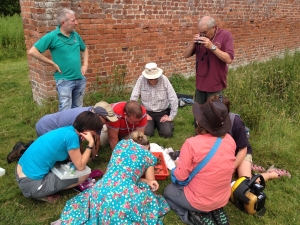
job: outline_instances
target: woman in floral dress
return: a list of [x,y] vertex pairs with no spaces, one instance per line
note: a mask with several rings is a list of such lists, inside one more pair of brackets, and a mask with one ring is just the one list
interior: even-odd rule
[[[61,215],[61,219],[51,224],[99,224],[103,225],[108,224],[163,224],[162,219],[165,214],[170,210],[169,206],[163,197],[154,193],[158,189],[159,185],[155,179],[154,172],[154,166],[158,159],[148,151],[149,147],[149,142],[146,136],[139,132],[133,132],[131,140],[123,140],[118,143],[113,152],[106,172],[102,179],[97,182],[93,187],[85,191],[68,201]],[[145,173],[145,178],[140,177]]]

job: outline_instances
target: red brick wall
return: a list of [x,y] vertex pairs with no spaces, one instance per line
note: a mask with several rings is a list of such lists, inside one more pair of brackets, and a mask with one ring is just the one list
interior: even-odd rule
[[[77,30],[87,44],[89,51],[89,67],[87,75],[88,81],[87,87],[90,91],[93,84],[97,79],[102,80],[111,73],[113,68],[118,65],[125,65],[127,69],[126,79],[133,83],[141,73],[147,62],[155,62],[164,70],[164,74],[169,76],[173,73],[188,74],[194,74],[194,57],[187,59],[182,57],[184,49],[198,31],[196,26],[199,18],[203,15],[210,15],[214,17],[220,27],[232,31],[235,43],[235,60],[233,66],[246,64],[254,60],[264,60],[279,54],[287,48],[294,50],[300,46],[299,12],[300,6],[300,0],[242,0],[238,1],[226,0],[199,0],[95,0],[71,1],[39,0],[20,0],[27,50],[45,33],[54,29],[56,24],[55,12],[62,7],[69,7],[76,12],[79,24]],[[32,81],[33,95],[35,100],[39,102],[43,99],[50,96],[56,96],[55,84],[52,77],[53,72],[52,68],[34,59],[29,58],[30,77]]]

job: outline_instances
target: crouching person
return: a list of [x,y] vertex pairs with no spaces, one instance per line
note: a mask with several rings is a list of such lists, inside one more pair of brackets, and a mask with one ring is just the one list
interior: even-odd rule
[[[234,154],[236,146],[234,141],[231,136],[227,133],[231,125],[227,107],[222,102],[213,102],[209,99],[205,104],[201,105],[194,103],[193,108],[193,113],[198,125],[196,130],[197,135],[186,140],[181,149],[179,159],[177,162],[177,167],[171,172],[177,180],[166,187],[163,195],[171,208],[175,211],[183,222],[187,224],[219,224],[222,218],[222,224],[229,224],[228,219],[222,207],[226,205],[229,199],[231,192],[231,180],[235,159]],[[188,178],[192,180],[185,186],[179,185]],[[195,168],[201,163],[200,170]]]
[[[103,125],[98,115],[92,112],[86,111],[79,114],[76,118],[72,126],[67,126],[53,130],[41,136],[35,141],[30,146],[22,156],[19,161],[16,170],[16,179],[19,187],[25,197],[29,197],[52,203],[59,199],[59,195],[53,195],[58,191],[74,187],[85,181],[87,179],[88,175],[83,176],[78,178],[62,180],[51,171],[51,169],[57,162],[65,160],[69,158],[73,163],[77,170],[84,170],[91,154],[92,149],[94,146],[94,136],[97,130],[101,130]],[[86,140],[88,145],[84,152],[81,155],[80,146],[80,140]]]

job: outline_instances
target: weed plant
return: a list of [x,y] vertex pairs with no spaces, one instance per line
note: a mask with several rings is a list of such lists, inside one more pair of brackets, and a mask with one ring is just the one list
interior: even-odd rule
[[99,72],[98,71],[96,81],[92,86],[93,90],[91,94],[86,97],[87,101],[92,103],[99,101],[96,99],[106,99],[107,102],[117,102],[121,99],[129,99],[131,93],[131,89],[128,88],[128,83],[125,78],[127,73],[126,66],[127,65],[116,65],[113,70],[111,74],[107,75],[103,75]]
[[16,14],[12,16],[1,16],[0,14],[0,60],[8,59],[10,58],[14,58],[25,57],[26,55],[26,48],[24,38],[24,33],[22,23],[22,17],[18,14]]
[[[242,225],[263,224],[274,225],[299,224],[300,219],[299,210],[300,206],[298,202],[300,198],[299,157],[300,132],[298,127],[299,115],[295,112],[299,111],[299,75],[300,67],[297,63],[300,59],[300,54],[296,53],[292,56],[287,54],[284,58],[276,58],[264,63],[254,62],[247,66],[230,70],[228,77],[228,87],[224,93],[231,99],[231,111],[240,114],[246,125],[250,127],[251,137],[250,141],[253,149],[253,158],[254,162],[267,168],[273,164],[280,168],[287,169],[292,175],[292,179],[284,178],[268,181],[265,191],[267,198],[266,204],[267,212],[263,217],[252,216],[240,211],[229,202],[225,208],[232,225]],[[67,190],[60,193],[62,197],[56,205],[25,198],[17,186],[14,174],[16,163],[7,164],[6,157],[16,142],[21,140],[25,142],[36,138],[35,129],[35,123],[45,114],[55,112],[58,106],[57,101],[47,102],[40,107],[33,102],[31,88],[28,78],[28,68],[26,59],[0,61],[0,89],[0,124],[1,128],[0,143],[0,167],[6,169],[6,174],[0,178],[0,224],[48,224],[58,218],[67,200],[78,193],[73,190]],[[171,147],[175,150],[179,150],[185,139],[194,135],[193,118],[190,105],[178,109],[178,115],[174,121],[175,125],[174,137],[169,139],[160,138],[157,133],[149,140],[165,147]],[[84,105],[93,105],[102,99],[108,102],[127,101],[130,97],[126,91],[114,96],[115,89],[106,89],[99,84],[96,92],[86,95]],[[194,94],[195,76],[187,79],[180,75],[173,75],[170,80],[177,93],[186,94]],[[101,147],[98,158],[88,164],[92,169],[97,168],[104,171],[108,163],[111,153],[109,146]],[[182,224],[177,215],[172,210],[163,218],[166,225]],[[166,181],[159,181],[160,186],[159,193],[163,193],[164,188],[171,182],[169,177]],[[101,93],[102,88],[107,91]],[[115,83],[123,82],[119,80]]]

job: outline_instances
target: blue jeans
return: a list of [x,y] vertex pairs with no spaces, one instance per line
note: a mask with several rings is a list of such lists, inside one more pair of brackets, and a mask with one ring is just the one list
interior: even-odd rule
[[86,79],[84,76],[83,79],[71,80],[63,80],[65,79],[60,80],[56,80],[56,85],[58,93],[59,103],[59,111],[63,111],[64,110],[83,106],[83,100],[85,91],[86,83]]

